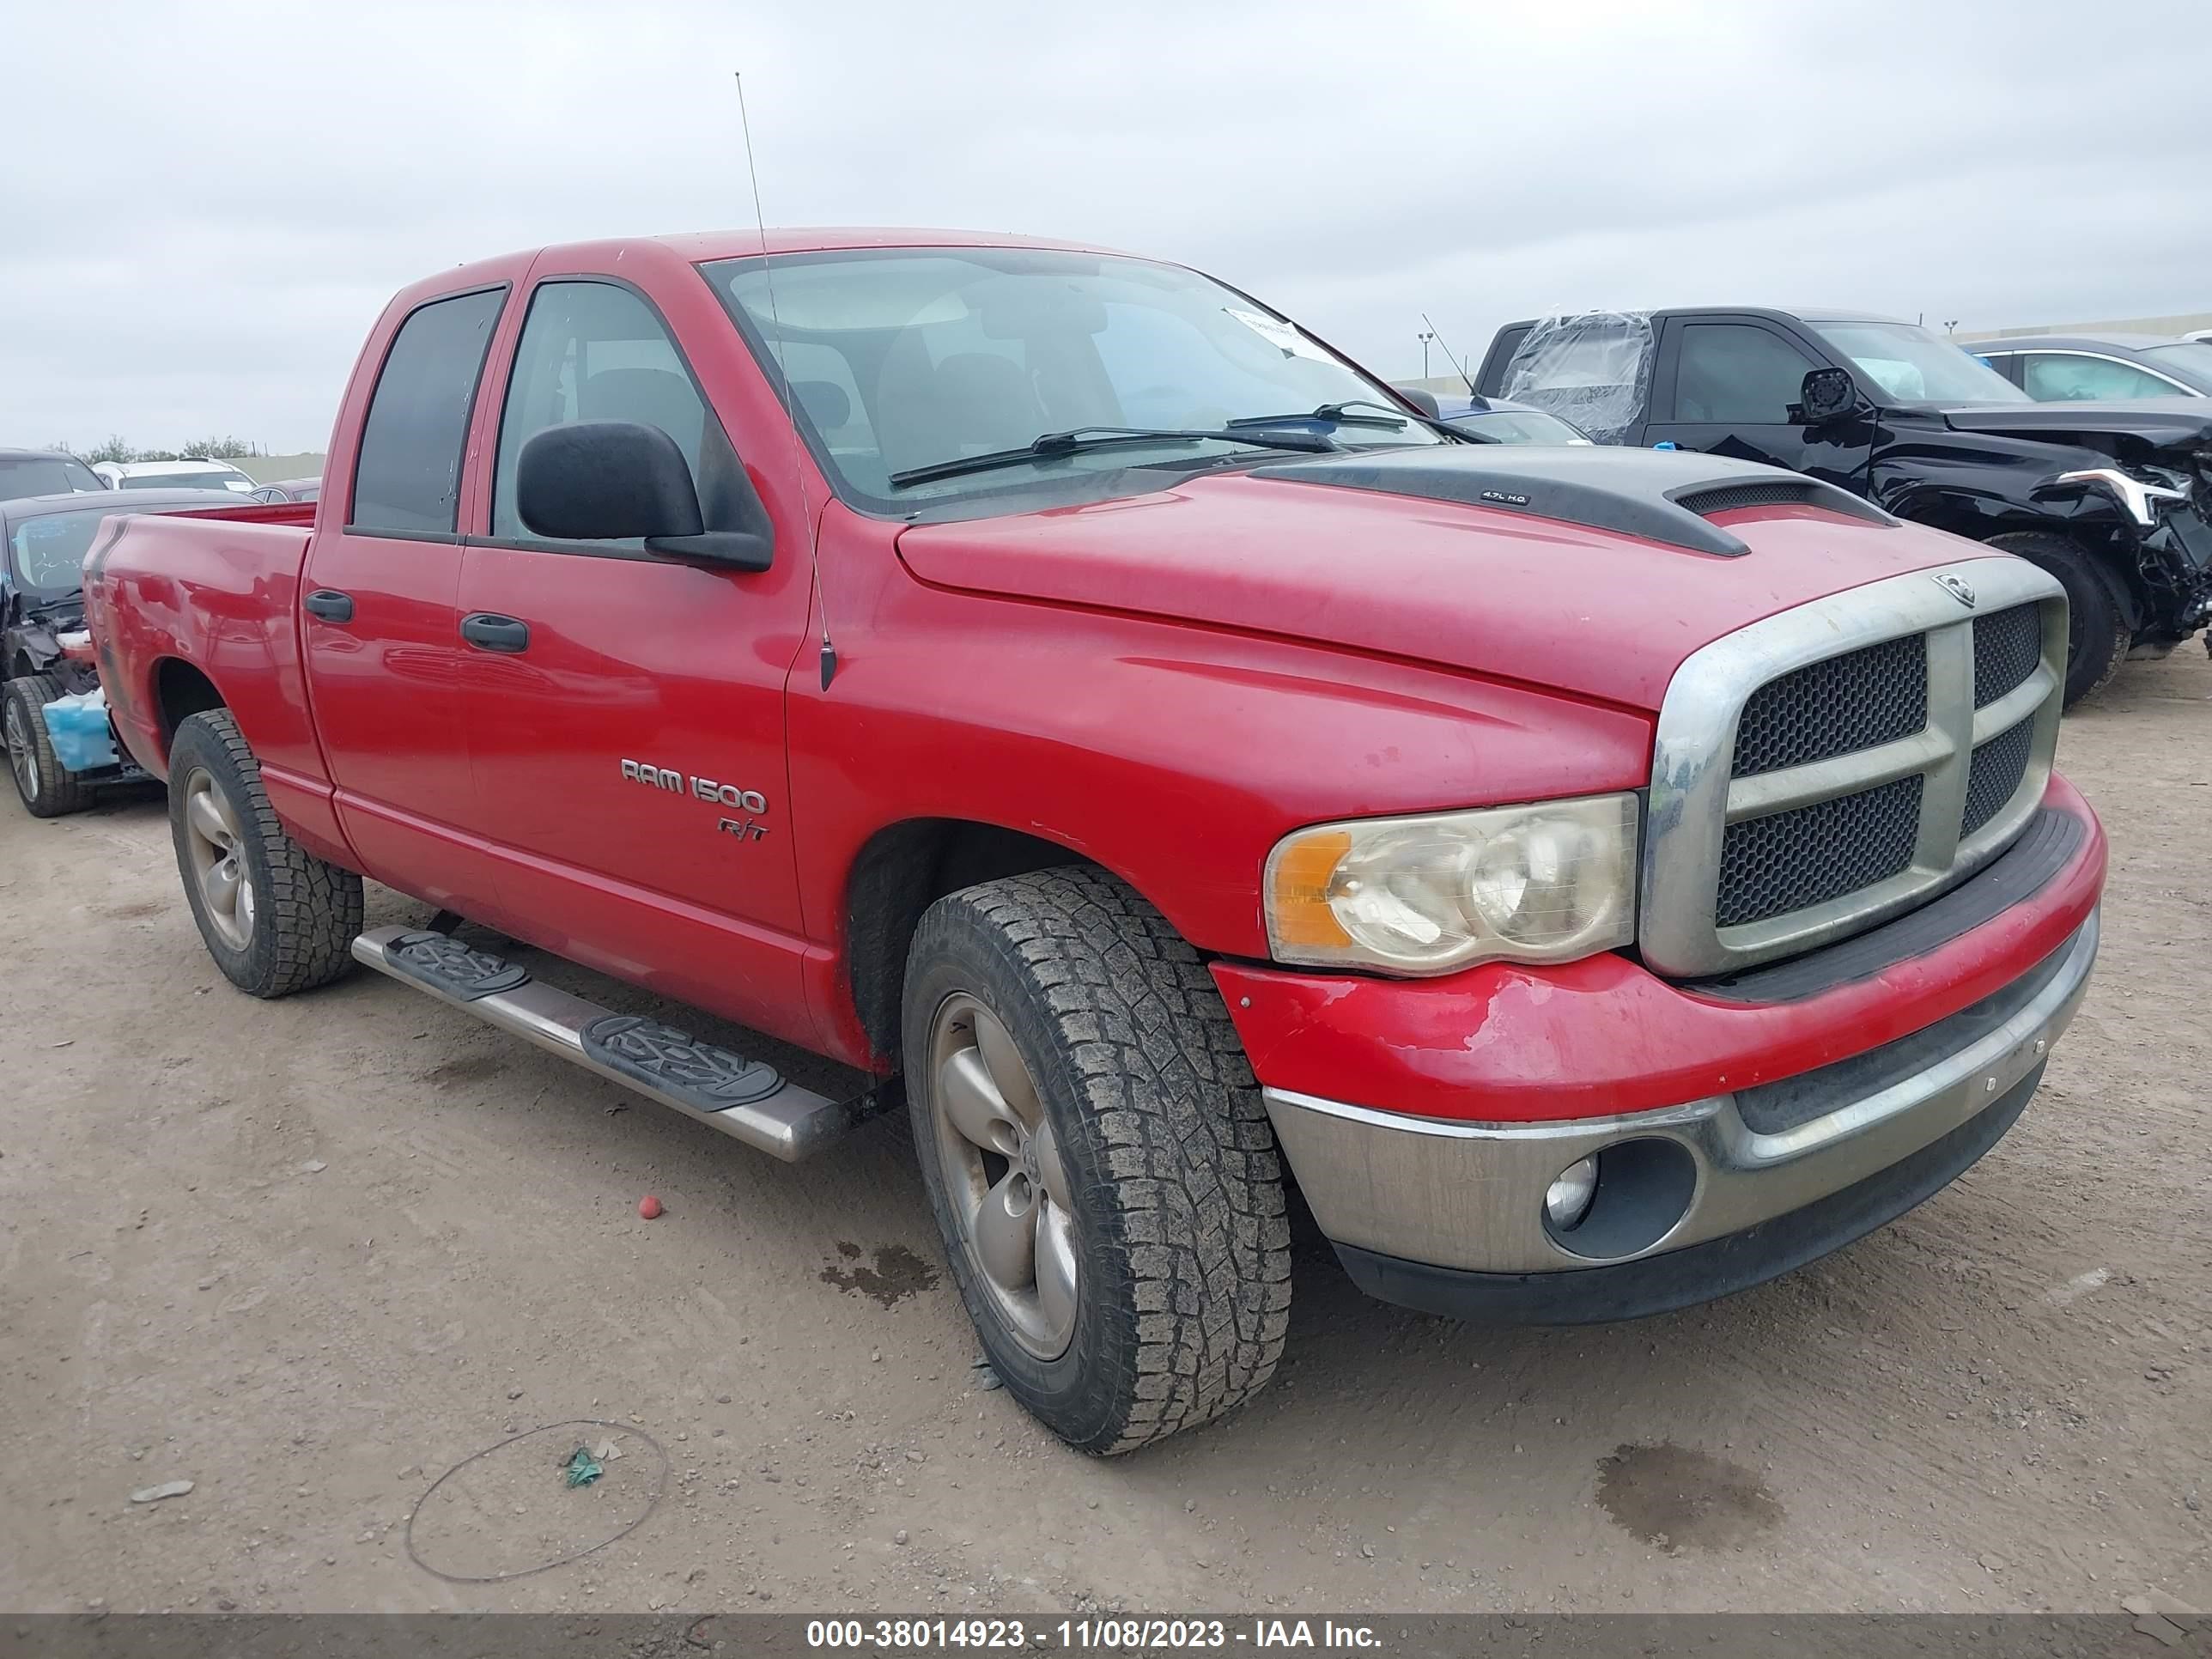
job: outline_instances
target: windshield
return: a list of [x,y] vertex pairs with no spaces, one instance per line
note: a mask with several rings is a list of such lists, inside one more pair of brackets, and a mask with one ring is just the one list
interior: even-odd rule
[[2034,400],[1966,348],[1915,325],[1872,322],[1817,324],[1814,331],[1889,398],[1901,403],[1982,404],[2031,402]]
[[189,471],[128,475],[118,481],[120,488],[127,489],[220,489],[251,484],[244,474],[228,469],[203,469]]
[[1449,421],[1454,426],[1493,441],[1516,444],[1553,445],[1589,445],[1593,441],[1563,420],[1538,410],[1494,410],[1450,416]]
[[[1243,421],[1321,434],[1345,449],[1446,441],[1412,416],[1392,420],[1400,399],[1276,314],[1198,273],[1136,259],[1046,250],[961,247],[850,251],[725,261],[703,267],[759,355],[770,352],[787,378],[802,429],[842,496],[872,510],[902,514],[940,502],[1078,482],[1096,488],[1107,472],[1120,474],[1130,492],[1152,487],[1150,468],[1188,468],[1269,458],[1271,451],[1223,440],[1126,443],[1040,455],[1006,467],[900,484],[892,477],[1025,447],[1042,434],[1107,426],[1211,433]],[[1316,415],[1324,405],[1363,399],[1387,405],[1357,423]]]
[[64,510],[16,522],[9,532],[7,556],[10,582],[35,600],[52,601],[70,598],[81,589],[82,564],[101,524],[118,507],[105,506],[97,508]]
[[2144,348],[2140,354],[2151,366],[2170,373],[2176,373],[2203,386],[2212,388],[2212,343],[2191,339],[2175,343]]
[[0,458],[0,499],[73,492],[91,493],[105,489],[99,477],[83,463],[66,455],[30,458]]

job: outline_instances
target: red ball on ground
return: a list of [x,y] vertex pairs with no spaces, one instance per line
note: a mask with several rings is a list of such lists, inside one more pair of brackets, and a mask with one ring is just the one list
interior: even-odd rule
[[662,1212],[662,1205],[656,1196],[647,1194],[641,1199],[638,1206],[638,1212],[641,1217],[648,1220],[658,1218]]

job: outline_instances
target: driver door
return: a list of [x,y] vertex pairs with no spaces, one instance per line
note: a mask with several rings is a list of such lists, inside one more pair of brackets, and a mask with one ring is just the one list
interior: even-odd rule
[[1873,434],[1871,421],[1857,410],[1810,426],[1798,416],[1799,397],[1805,374],[1830,365],[1765,318],[1705,316],[1668,319],[1662,336],[1652,393],[1653,418],[1644,441],[1788,468],[1864,495]]
[[515,496],[521,447],[550,426],[604,419],[655,426],[672,437],[691,471],[709,528],[726,528],[727,477],[744,463],[676,330],[681,305],[705,320],[692,336],[740,349],[708,289],[685,269],[683,282],[653,292],[613,275],[585,270],[539,276],[504,374],[496,426],[487,433],[491,486],[464,553],[456,601],[477,817],[510,930],[574,960],[782,1036],[800,1036],[789,1011],[805,1006],[799,965],[805,949],[785,760],[784,678],[808,639],[808,525],[770,498],[777,552],[770,569],[755,573],[687,563],[647,553],[639,542],[549,540],[522,522]]

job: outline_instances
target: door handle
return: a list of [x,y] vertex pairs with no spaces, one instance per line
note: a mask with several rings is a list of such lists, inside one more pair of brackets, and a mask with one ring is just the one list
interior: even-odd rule
[[520,620],[498,614],[477,612],[466,616],[460,623],[460,635],[468,642],[484,650],[513,653],[526,650],[529,641],[529,625]]
[[319,619],[335,623],[349,623],[353,619],[355,609],[353,599],[346,593],[327,588],[313,591],[303,601],[303,609]]

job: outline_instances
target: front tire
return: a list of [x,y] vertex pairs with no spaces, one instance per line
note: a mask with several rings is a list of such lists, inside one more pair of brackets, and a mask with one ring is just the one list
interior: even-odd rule
[[2111,682],[2126,658],[2134,635],[2113,581],[2087,549],[2066,536],[2028,531],[1991,537],[1986,544],[2026,559],[2057,579],[2068,593],[2069,635],[2063,703],[2069,708]]
[[1267,1383],[1282,1352],[1291,1293],[1289,1236],[1279,1153],[1258,1089],[1206,965],[1157,911],[1119,880],[1078,866],[991,882],[941,898],[924,914],[908,953],[902,1017],[907,1091],[924,1179],[956,1280],[991,1364],[1021,1404],[1067,1443],[1096,1455],[1122,1453],[1226,1413]]
[[264,793],[257,762],[227,709],[194,714],[179,727],[170,750],[169,804],[175,853],[194,917],[211,958],[235,986],[258,998],[276,998],[330,982],[350,970],[350,944],[362,927],[364,900],[361,877],[309,854],[283,830]]
[[93,794],[61,765],[53,750],[43,714],[44,707],[61,695],[57,683],[50,675],[32,674],[9,680],[0,698],[0,719],[9,768],[19,796],[27,811],[38,818],[53,818],[79,811],[89,804]]

